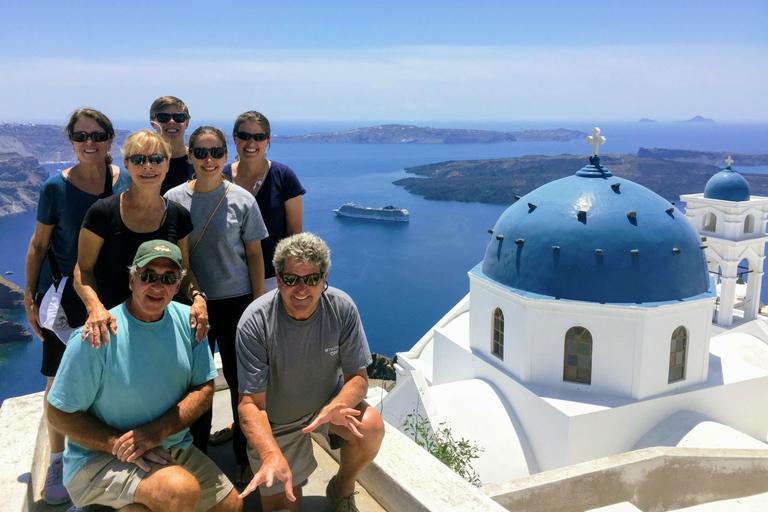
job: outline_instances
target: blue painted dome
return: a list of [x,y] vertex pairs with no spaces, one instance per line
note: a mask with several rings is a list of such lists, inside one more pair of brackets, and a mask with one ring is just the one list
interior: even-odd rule
[[497,221],[487,246],[481,273],[496,282],[521,291],[549,297],[601,303],[636,303],[678,301],[709,292],[710,279],[699,235],[682,213],[657,194],[633,182],[614,176],[597,162],[582,169],[572,176],[551,182],[525,195],[506,210]]
[[736,202],[747,201],[750,199],[750,188],[745,178],[739,173],[730,169],[729,167],[712,176],[706,185],[704,193],[704,198],[732,201]]

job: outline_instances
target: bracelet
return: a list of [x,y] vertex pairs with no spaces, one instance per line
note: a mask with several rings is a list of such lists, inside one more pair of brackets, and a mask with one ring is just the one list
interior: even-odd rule
[[197,296],[200,296],[207,302],[208,299],[206,294],[205,293],[200,291],[197,291],[193,293],[192,298],[193,302]]

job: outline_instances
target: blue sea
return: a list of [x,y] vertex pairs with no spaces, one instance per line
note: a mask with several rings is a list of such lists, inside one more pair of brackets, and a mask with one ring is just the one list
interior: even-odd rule
[[[451,160],[517,157],[525,155],[583,154],[586,162],[591,147],[582,139],[566,142],[521,142],[490,144],[272,144],[268,157],[293,167],[307,190],[304,200],[305,229],[324,237],[333,251],[329,282],[349,293],[358,305],[372,351],[390,356],[408,349],[469,291],[467,272],[483,258],[488,233],[507,206],[425,200],[391,183],[406,176],[405,167]],[[639,147],[652,147],[745,153],[768,153],[768,124],[598,123],[607,141],[600,153],[636,153]],[[36,338],[32,342],[0,344],[0,400],[44,389],[45,380],[40,374],[41,344]],[[0,217],[0,272],[20,286],[24,286],[24,258],[35,223],[34,212]],[[411,223],[401,224],[340,218],[331,211],[348,201],[370,206],[396,205],[410,210]],[[590,133],[595,123],[562,122],[446,123],[411,123],[421,126],[506,130],[568,128]],[[367,122],[272,122],[273,133],[286,135],[338,130],[380,124]],[[23,309],[5,314],[6,319],[27,324]],[[136,122],[116,122],[116,127],[133,130],[145,127]],[[67,168],[67,164],[45,165],[51,174]],[[738,171],[768,173],[768,167],[743,168]],[[225,133],[231,130],[231,123],[210,123],[223,128]],[[768,303],[768,286],[763,287],[763,301]]]

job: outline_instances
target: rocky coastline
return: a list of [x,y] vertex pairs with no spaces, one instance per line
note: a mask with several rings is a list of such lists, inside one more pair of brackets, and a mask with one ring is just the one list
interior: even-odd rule
[[37,207],[40,188],[48,177],[48,173],[38,162],[34,157],[21,155],[17,153],[0,153],[0,216],[28,211],[34,211]]
[[[0,310],[11,310],[23,308],[23,290],[15,284],[0,276]],[[20,324],[4,320],[0,320],[0,343],[20,341],[31,341],[32,335]]]
[[504,132],[485,130],[457,129],[445,129],[394,124],[358,128],[351,130],[328,132],[316,132],[303,135],[289,136],[282,136],[276,135],[271,139],[275,142],[290,143],[351,143],[428,144],[457,144],[492,143],[522,141],[566,141],[587,136],[588,134],[580,131],[564,129],[537,130],[531,129],[522,131]]
[[[587,157],[578,155],[538,156],[485,160],[451,161],[406,168],[406,172],[414,174],[422,178],[410,177],[394,181],[395,185],[402,186],[408,191],[431,200],[511,204],[519,197],[551,181],[571,175],[589,163]],[[642,149],[636,155],[628,154],[600,155],[601,164],[609,169],[614,175],[629,179],[646,187],[673,202],[678,200],[680,195],[703,190],[709,178],[720,170],[725,164],[716,165],[722,155],[718,153],[677,150]],[[768,174],[744,174],[754,195],[768,196]],[[761,165],[768,160],[768,155],[740,155],[742,162],[756,162],[751,165]]]

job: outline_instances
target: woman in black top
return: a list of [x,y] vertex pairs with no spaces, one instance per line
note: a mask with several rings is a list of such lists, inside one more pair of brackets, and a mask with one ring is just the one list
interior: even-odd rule
[[[129,190],[119,195],[97,201],[87,212],[79,237],[78,262],[75,271],[75,286],[85,305],[89,315],[82,332],[83,342],[88,338],[92,345],[98,347],[102,341],[109,342],[109,332],[116,333],[115,319],[107,310],[125,301],[130,295],[128,284],[128,268],[140,244],[151,239],[162,238],[178,245],[182,252],[185,268],[189,269],[187,237],[193,228],[189,212],[177,203],[165,200],[160,194],[160,188],[167,172],[171,152],[169,146],[159,135],[148,130],[142,130],[128,137],[123,151],[125,167],[133,182]],[[194,300],[191,307],[191,326],[196,328],[196,337],[199,341],[207,335],[208,321],[205,296],[198,292],[194,276],[189,271],[181,290]]]

